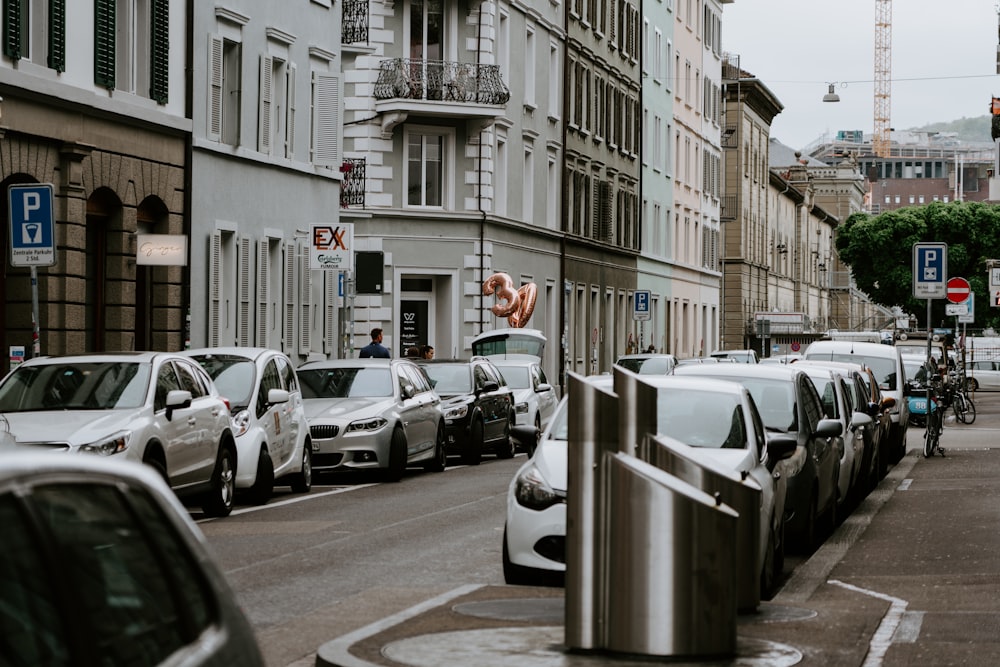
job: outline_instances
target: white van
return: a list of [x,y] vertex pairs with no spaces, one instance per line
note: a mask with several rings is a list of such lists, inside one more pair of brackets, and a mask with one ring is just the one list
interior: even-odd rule
[[890,447],[891,461],[898,462],[906,452],[906,433],[909,416],[907,401],[904,397],[903,391],[907,379],[900,350],[896,347],[879,343],[826,340],[820,340],[810,344],[803,354],[803,359],[857,363],[866,366],[873,371],[883,395],[895,398],[895,405],[891,411]]

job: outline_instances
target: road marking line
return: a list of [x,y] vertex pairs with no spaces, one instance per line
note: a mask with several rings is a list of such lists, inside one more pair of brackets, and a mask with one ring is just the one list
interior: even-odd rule
[[897,488],[898,491],[904,491],[908,490],[913,481],[912,478],[908,478],[901,481]]
[[[908,605],[907,601],[874,591],[862,588],[836,580],[829,580],[829,583],[856,592],[890,602],[890,606],[872,637],[869,643],[869,649],[862,667],[880,667],[887,652],[893,642],[893,637],[902,621]],[[912,627],[908,627],[908,632],[912,631]],[[919,634],[919,627],[916,633]]]

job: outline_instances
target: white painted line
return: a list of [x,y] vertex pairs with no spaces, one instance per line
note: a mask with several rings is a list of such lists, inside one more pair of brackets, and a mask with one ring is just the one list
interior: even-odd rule
[[897,488],[898,491],[904,491],[908,490],[912,482],[912,478],[908,478],[901,481]]
[[[893,641],[894,636],[902,621],[908,605],[907,601],[874,591],[865,589],[837,580],[829,580],[829,583],[856,592],[890,602],[890,606],[872,637],[869,643],[869,649],[862,667],[881,667],[884,658]],[[907,628],[912,631],[912,626]],[[919,635],[919,628],[916,629]]]
[[[312,492],[303,494],[290,498],[270,503],[264,505],[234,509],[229,516],[238,516],[244,514],[261,511],[305,501],[358,490],[378,485],[378,483],[369,483],[336,488],[329,491],[316,493]],[[204,517],[196,520],[195,523],[201,523],[218,520],[217,518],[211,517]]]

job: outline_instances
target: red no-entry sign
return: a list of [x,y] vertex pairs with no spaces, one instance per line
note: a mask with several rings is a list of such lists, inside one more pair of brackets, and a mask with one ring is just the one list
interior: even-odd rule
[[949,302],[958,304],[963,303],[968,299],[971,291],[970,285],[966,279],[961,277],[949,278],[947,282],[946,296]]

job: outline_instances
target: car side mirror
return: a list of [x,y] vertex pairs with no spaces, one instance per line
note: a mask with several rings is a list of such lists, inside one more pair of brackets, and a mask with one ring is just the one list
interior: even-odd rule
[[843,432],[843,426],[839,420],[829,419],[821,419],[818,424],[815,436],[828,438],[840,436]]
[[401,394],[404,399],[409,399],[414,397],[415,393],[414,388],[412,384],[406,384],[401,387]]
[[552,390],[552,386],[547,383],[541,383],[534,389],[538,393],[544,393]]
[[496,381],[486,381],[481,388],[481,392],[487,393],[492,392],[498,391],[500,387]]
[[268,391],[267,398],[268,405],[273,405],[286,403],[290,400],[290,396],[287,390],[277,388],[273,388]]
[[192,402],[192,395],[190,391],[184,390],[172,390],[167,393],[165,404],[166,404],[166,416],[169,422],[172,418],[174,410],[183,409],[190,407]]
[[779,461],[790,458],[795,454],[797,447],[797,440],[794,436],[783,434],[780,434],[770,437],[766,444],[767,458],[767,469],[772,472]]
[[889,396],[887,396],[882,398],[881,406],[883,410],[893,409],[896,405],[896,398]]

